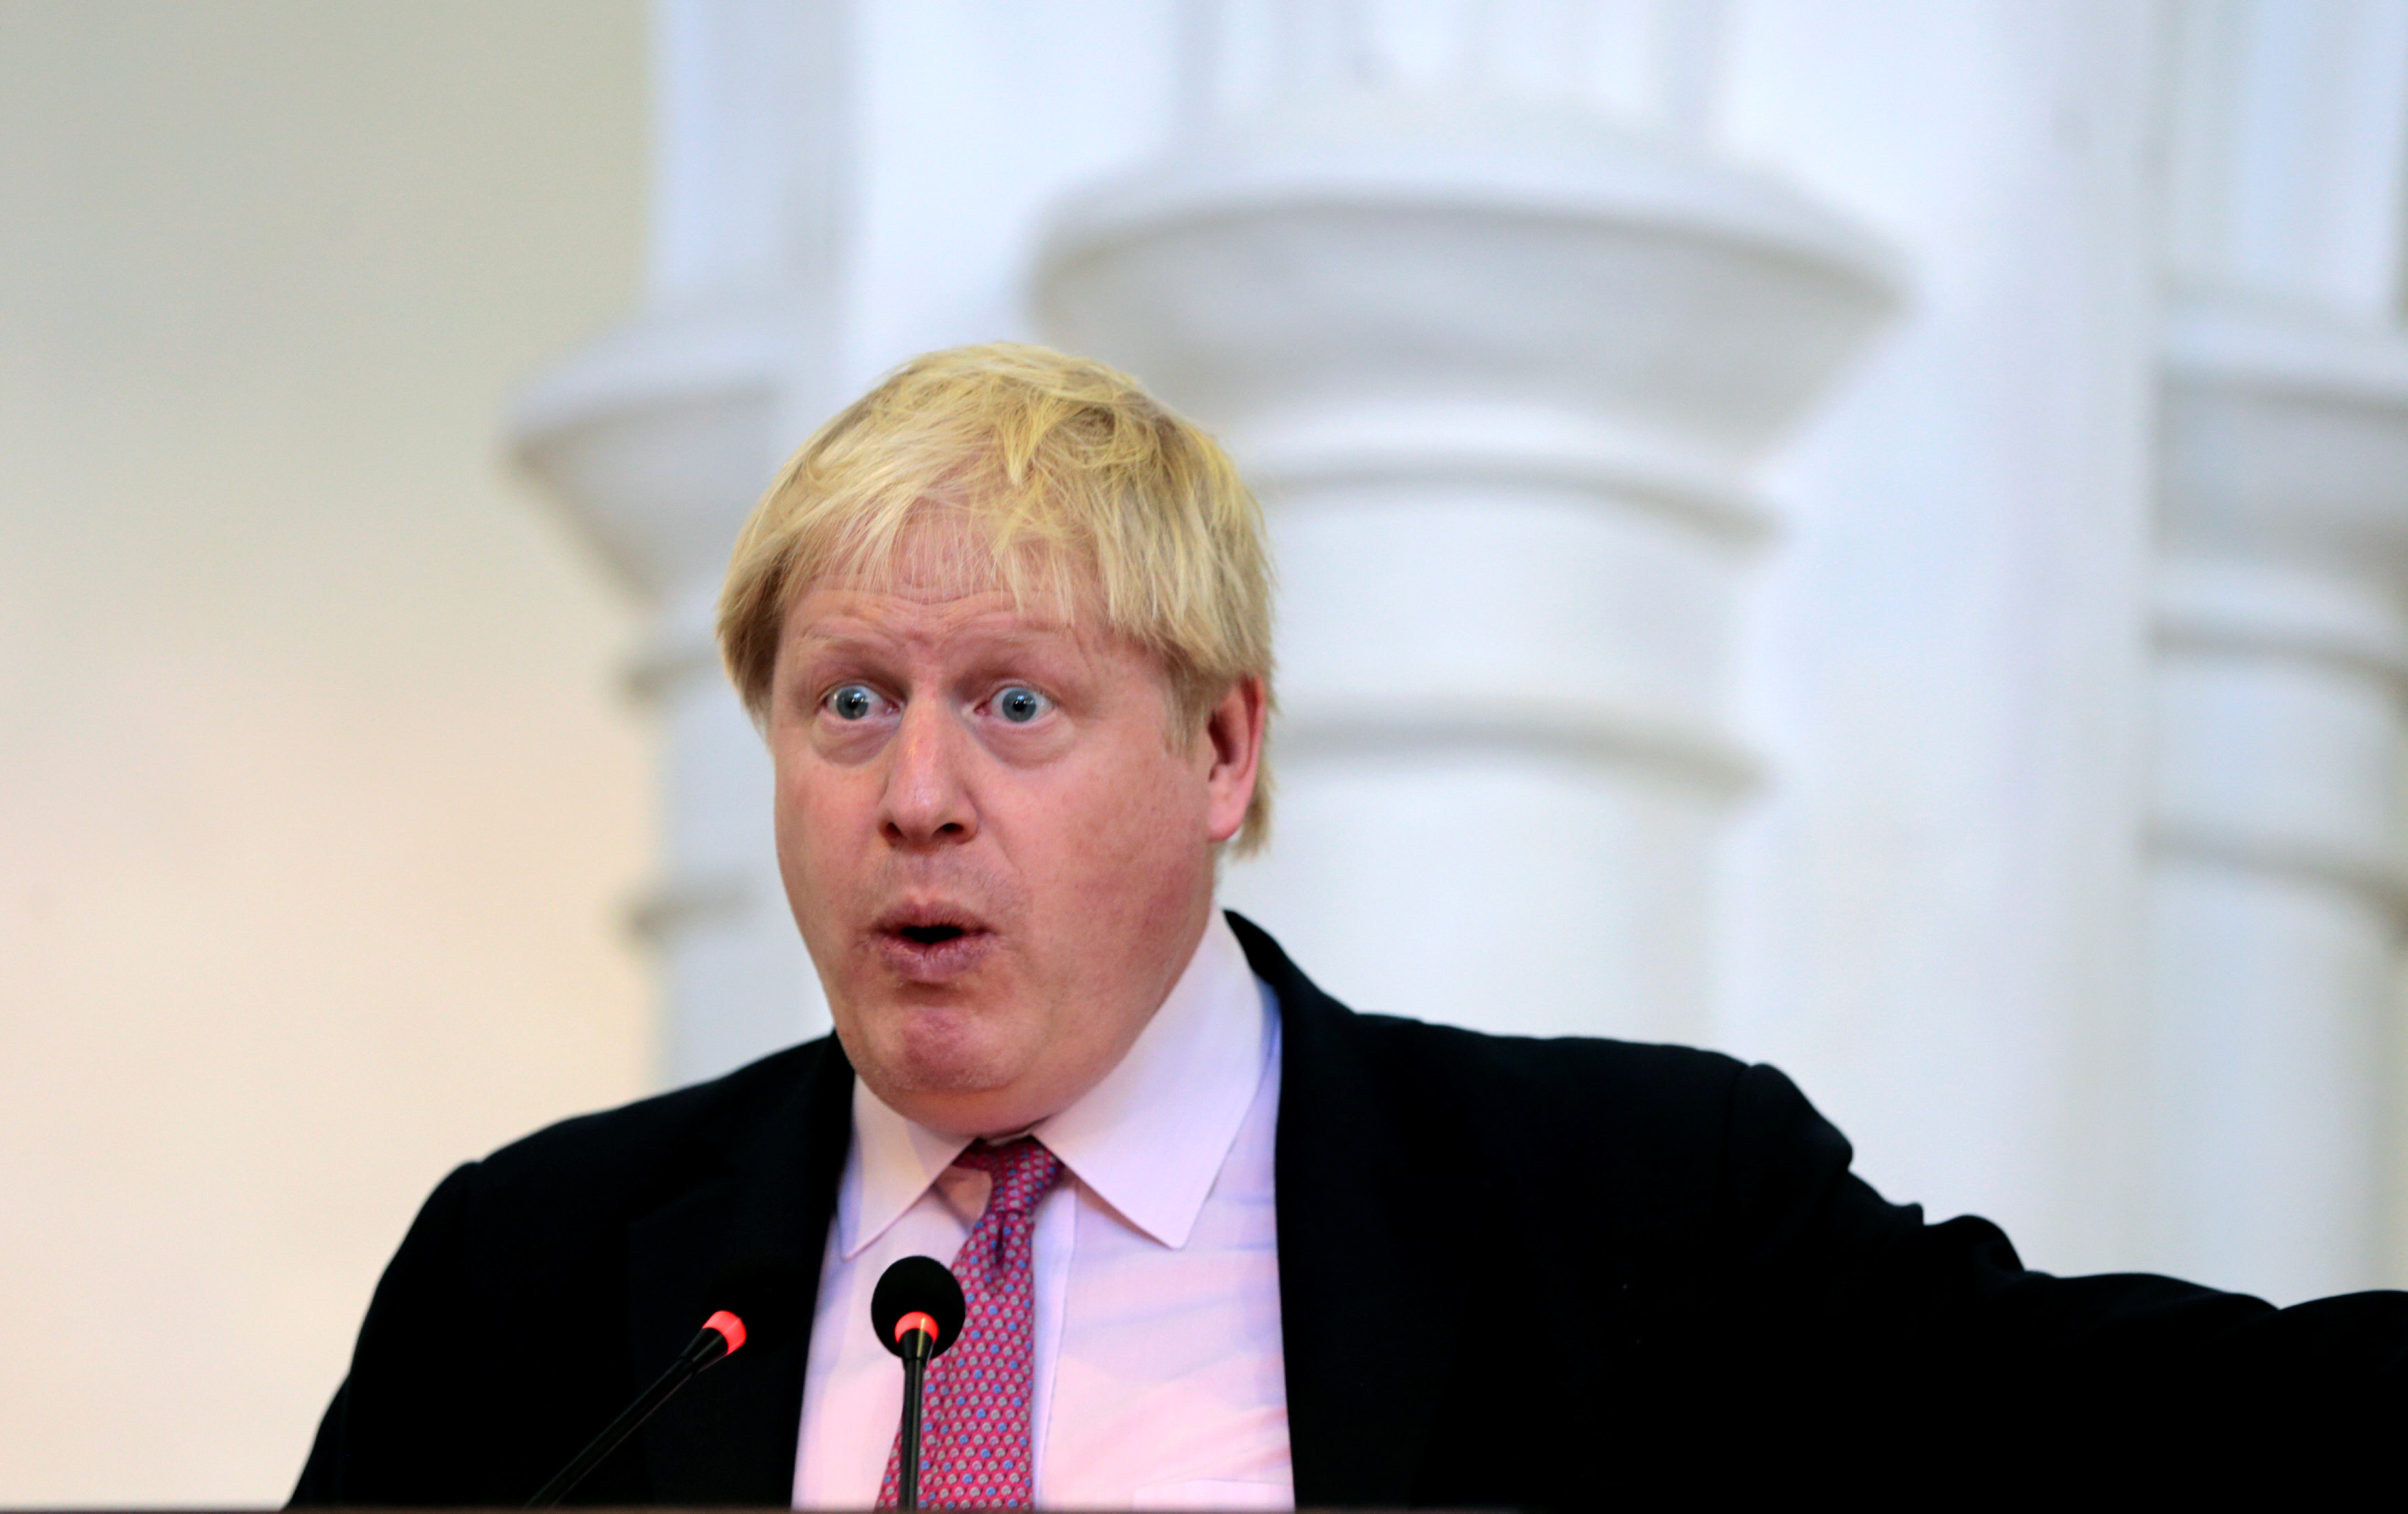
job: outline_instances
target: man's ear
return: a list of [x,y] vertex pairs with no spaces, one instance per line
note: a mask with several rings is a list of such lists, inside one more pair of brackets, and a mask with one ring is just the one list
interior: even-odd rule
[[1268,698],[1264,679],[1250,674],[1236,681],[1210,711],[1199,737],[1211,764],[1207,772],[1209,836],[1215,844],[1234,837],[1243,823],[1254,792],[1268,714]]

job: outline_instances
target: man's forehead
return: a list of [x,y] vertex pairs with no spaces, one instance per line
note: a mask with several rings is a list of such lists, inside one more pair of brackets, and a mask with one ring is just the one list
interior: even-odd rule
[[968,587],[956,593],[924,585],[835,581],[813,584],[789,609],[785,630],[790,639],[841,640],[904,635],[976,635],[983,639],[1025,640],[1069,640],[1078,638],[1082,622],[1050,595],[1016,595],[1004,584]]
[[1066,595],[1054,581],[1011,584],[991,567],[984,571],[935,576],[875,572],[835,575],[813,582],[790,606],[783,629],[785,640],[805,644],[940,643],[989,646],[1082,646],[1100,629],[1090,599]]
[[905,524],[883,550],[838,562],[809,580],[788,603],[781,640],[810,644],[945,642],[985,646],[1072,645],[1090,652],[1117,638],[1109,630],[1096,566],[1044,541],[1027,541],[998,547],[983,522],[964,511],[928,506]]

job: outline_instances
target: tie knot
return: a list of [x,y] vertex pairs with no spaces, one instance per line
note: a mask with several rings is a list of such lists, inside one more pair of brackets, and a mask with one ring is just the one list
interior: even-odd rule
[[1023,1136],[996,1146],[975,1142],[954,1158],[954,1165],[988,1173],[994,1186],[986,1206],[990,1211],[1023,1212],[1033,1209],[1058,1178],[1063,1169],[1060,1160],[1033,1136]]

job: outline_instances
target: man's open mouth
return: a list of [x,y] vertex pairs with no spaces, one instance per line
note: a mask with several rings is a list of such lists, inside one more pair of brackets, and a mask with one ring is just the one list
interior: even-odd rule
[[968,971],[985,958],[996,944],[995,934],[972,915],[941,905],[924,905],[896,910],[879,922],[874,932],[880,953],[892,972],[908,980],[927,983],[942,982]]

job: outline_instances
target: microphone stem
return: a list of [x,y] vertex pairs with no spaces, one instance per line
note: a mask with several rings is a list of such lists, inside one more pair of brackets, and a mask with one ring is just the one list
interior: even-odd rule
[[900,1454],[897,1482],[898,1510],[918,1510],[918,1483],[921,1457],[923,1397],[923,1386],[925,1364],[922,1352],[909,1349],[904,1352],[905,1397],[902,1412]]
[[647,1420],[655,1410],[696,1374],[726,1354],[725,1339],[716,1331],[705,1329],[647,1390],[523,1506],[524,1510],[551,1510],[577,1486],[590,1471]]

